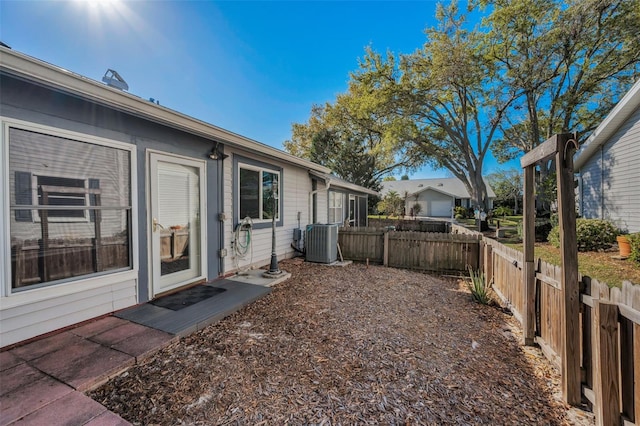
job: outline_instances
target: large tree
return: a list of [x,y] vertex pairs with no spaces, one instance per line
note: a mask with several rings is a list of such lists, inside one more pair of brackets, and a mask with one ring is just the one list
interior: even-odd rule
[[[490,57],[497,65],[502,81],[521,95],[501,125],[502,136],[493,147],[494,154],[501,160],[516,158],[534,148],[556,133],[579,132],[584,138],[593,130],[638,77],[640,58],[640,3],[636,0],[570,0],[566,1],[546,0],[482,0],[483,5],[490,7],[491,13],[484,22],[487,29],[487,40],[491,44]],[[553,167],[548,163],[541,166],[542,179]]]
[[384,142],[384,124],[375,116],[358,114],[358,101],[350,91],[338,96],[334,104],[327,103],[323,106],[316,105],[312,107],[311,115],[307,123],[293,125],[291,139],[284,142],[285,149],[291,153],[329,167],[339,177],[372,189],[379,189],[379,183],[384,176],[405,165],[399,158],[398,150]]
[[[466,186],[475,205],[486,208],[486,187],[482,177],[484,162],[490,150],[500,160],[511,159],[531,150],[555,133],[576,131],[585,134],[593,130],[638,75],[640,60],[640,9],[638,0],[478,0],[488,14],[482,25],[471,30],[454,2],[437,8],[438,26],[426,30],[427,39],[422,48],[411,54],[380,54],[368,48],[358,70],[351,75],[348,93],[339,96],[335,103],[315,108],[308,123],[294,126],[292,140],[285,145],[289,151],[329,165],[339,174],[358,169],[355,164],[364,164],[362,170],[371,169],[370,179],[378,179],[400,166],[408,169],[424,164],[447,169]],[[554,166],[548,163],[541,166],[539,181],[547,184]],[[340,161],[328,157],[339,155]]]
[[495,201],[499,204],[510,205],[514,205],[514,213],[517,214],[522,203],[521,204],[523,189],[523,178],[521,170],[513,169],[509,169],[507,170],[498,170],[488,175],[487,179],[496,196]]
[[410,158],[417,158],[438,168],[446,168],[465,185],[475,206],[486,208],[488,200],[486,186],[482,176],[484,162],[506,110],[517,95],[503,88],[492,61],[487,60],[487,46],[481,33],[465,29],[464,17],[459,14],[456,3],[446,7],[438,6],[439,26],[426,30],[427,40],[421,49],[412,54],[396,56],[388,53],[385,57],[369,49],[359,71],[352,74],[352,91],[359,95],[361,109],[370,114],[385,115],[385,140],[402,150]]

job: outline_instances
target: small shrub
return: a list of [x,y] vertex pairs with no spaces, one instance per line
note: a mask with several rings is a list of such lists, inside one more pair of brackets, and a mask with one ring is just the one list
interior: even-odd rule
[[466,283],[468,287],[471,292],[473,300],[481,304],[486,305],[490,303],[491,299],[488,293],[491,284],[486,283],[485,277],[484,273],[478,271],[474,271],[470,266],[468,268],[470,277],[470,281]]
[[[550,233],[553,227],[551,223],[550,219],[545,218],[535,219],[535,240],[541,242],[548,241],[550,237]],[[524,222],[520,221],[517,226],[517,233],[520,238],[523,238],[523,230]]]
[[510,207],[506,206],[498,206],[500,207],[496,207],[493,211],[493,216],[496,217],[500,216],[504,217],[505,216],[509,216],[513,215],[513,211]]
[[[576,219],[576,231],[577,249],[582,252],[603,250],[610,248],[616,240],[618,232],[615,226],[610,221],[595,219],[582,219]],[[554,226],[549,234],[549,242],[556,247],[560,246],[559,226]]]
[[411,208],[413,210],[413,214],[414,216],[418,216],[422,211],[422,205],[419,203],[417,202],[413,204]]
[[635,262],[640,264],[640,233],[633,234],[627,235],[631,247],[631,251],[629,259]]
[[469,217],[468,214],[468,209],[464,207],[460,206],[456,206],[454,210],[454,217],[458,219],[464,219]]

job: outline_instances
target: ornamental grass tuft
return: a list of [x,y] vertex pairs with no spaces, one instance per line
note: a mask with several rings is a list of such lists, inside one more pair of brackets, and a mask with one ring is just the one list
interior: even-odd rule
[[470,281],[467,282],[467,285],[472,295],[472,299],[478,303],[485,305],[491,304],[491,298],[489,295],[490,283],[486,283],[485,273],[478,271],[474,271],[470,265],[468,268],[470,277]]

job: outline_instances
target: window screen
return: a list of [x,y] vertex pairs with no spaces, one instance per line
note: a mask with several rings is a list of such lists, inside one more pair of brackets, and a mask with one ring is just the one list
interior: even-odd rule
[[131,268],[130,240],[131,236],[131,151],[81,140],[75,140],[25,129],[9,128],[9,187],[12,283],[12,289],[16,291],[65,281],[69,279]]

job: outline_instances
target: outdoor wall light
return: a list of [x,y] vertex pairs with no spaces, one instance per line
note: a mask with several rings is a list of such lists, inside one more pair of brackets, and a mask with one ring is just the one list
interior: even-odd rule
[[213,160],[217,160],[219,159],[223,160],[229,157],[228,155],[219,152],[219,144],[217,141],[215,145],[209,154],[209,158]]

